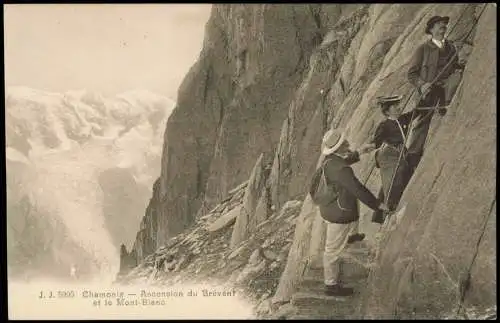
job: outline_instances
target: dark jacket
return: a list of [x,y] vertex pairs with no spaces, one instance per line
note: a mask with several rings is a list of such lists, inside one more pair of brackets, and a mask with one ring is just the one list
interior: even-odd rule
[[[458,57],[455,46],[445,39],[445,41],[442,50],[431,40],[429,40],[418,47],[410,63],[410,67],[408,71],[408,79],[411,84],[418,88],[425,83],[435,81],[437,85],[439,85],[458,69],[464,68],[458,63]],[[439,74],[438,80],[434,80],[438,74]],[[442,69],[447,65],[446,69]]]
[[359,161],[359,153],[356,160],[350,163],[347,162],[342,158],[334,154],[331,154],[325,157],[325,174],[328,184],[334,183],[338,191],[338,198],[327,205],[320,205],[320,213],[323,219],[329,222],[333,223],[346,224],[359,220],[359,209],[357,200],[359,200],[374,210],[378,210],[380,202],[355,176],[350,164]]
[[410,122],[429,113],[429,110],[417,109],[413,110],[403,114],[398,117],[399,124],[394,120],[388,118],[381,122],[377,127],[372,141],[377,149],[381,146],[384,142],[390,145],[398,146],[404,143],[405,139],[409,132],[410,126]]

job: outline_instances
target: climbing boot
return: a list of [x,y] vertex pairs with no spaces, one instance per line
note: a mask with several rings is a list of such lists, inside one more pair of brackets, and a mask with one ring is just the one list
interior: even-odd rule
[[379,210],[378,210],[373,213],[372,219],[371,221],[375,223],[382,224],[384,223],[384,215],[383,211]]
[[345,287],[340,284],[336,284],[332,285],[325,285],[325,289],[324,291],[327,296],[349,296],[353,294],[354,292],[353,288],[347,287]]
[[349,244],[360,241],[364,240],[365,236],[365,234],[361,233],[356,233],[354,234],[349,236],[347,242]]

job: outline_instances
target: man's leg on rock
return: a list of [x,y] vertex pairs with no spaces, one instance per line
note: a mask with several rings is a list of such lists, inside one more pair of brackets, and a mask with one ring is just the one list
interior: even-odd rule
[[399,203],[403,193],[410,179],[410,169],[408,163],[406,159],[402,159],[396,171],[396,173],[393,179],[390,195],[390,197],[387,202],[391,212],[394,212],[397,207]]
[[[434,112],[430,112],[419,124],[418,128],[413,130],[416,134],[408,150],[407,159],[410,169],[410,177],[415,171],[423,155],[430,127]],[[436,108],[439,115],[442,116],[446,115],[447,110],[446,105],[447,105],[446,98],[446,89],[442,86],[433,86],[429,94],[425,98],[418,103],[417,107]]]
[[[354,221],[347,241],[348,245],[349,244],[360,241],[364,240],[365,236],[365,234],[363,233],[359,233],[359,220],[355,222]],[[358,215],[359,213],[359,201],[358,201],[356,206],[358,210]]]
[[340,278],[341,273],[340,256],[346,246],[349,235],[355,228],[357,224],[357,222],[346,224],[327,223],[327,228],[325,245],[325,249],[323,257],[324,272],[325,294],[333,296],[347,296],[352,294],[353,292],[352,288],[347,288],[342,286]]
[[352,222],[354,223],[350,232],[349,235],[347,243],[349,244],[360,241],[364,240],[365,236],[365,234],[359,232],[359,221],[355,221],[357,222]]

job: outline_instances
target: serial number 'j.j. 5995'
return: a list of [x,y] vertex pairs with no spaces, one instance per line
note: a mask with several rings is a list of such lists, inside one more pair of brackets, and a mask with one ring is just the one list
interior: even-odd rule
[[75,292],[70,290],[68,291],[55,291],[57,292],[50,291],[46,292],[42,291],[40,291],[39,298],[70,298],[75,297]]

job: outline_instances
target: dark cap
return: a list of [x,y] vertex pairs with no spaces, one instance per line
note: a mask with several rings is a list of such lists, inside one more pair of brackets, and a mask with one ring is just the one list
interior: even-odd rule
[[431,32],[430,31],[437,22],[443,22],[447,25],[450,19],[448,16],[433,16],[427,21],[427,25],[425,31],[426,34],[431,34]]
[[384,106],[392,104],[396,104],[398,103],[402,100],[402,96],[400,95],[395,95],[391,96],[380,96],[376,98],[378,106]]

